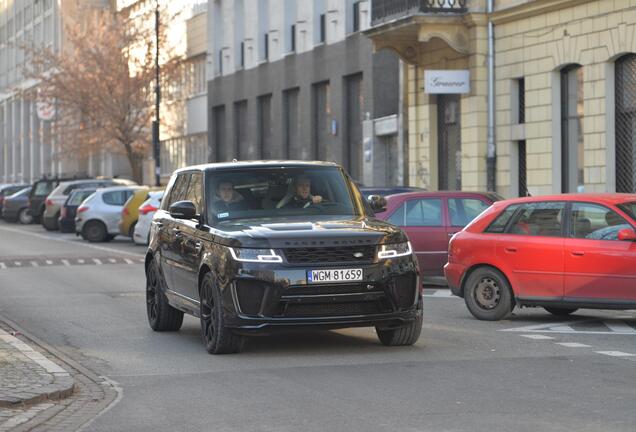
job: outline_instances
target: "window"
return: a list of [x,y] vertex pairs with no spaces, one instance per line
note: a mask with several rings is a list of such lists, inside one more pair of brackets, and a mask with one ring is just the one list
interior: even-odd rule
[[122,190],[118,191],[105,192],[102,196],[102,199],[105,204],[117,206],[123,206],[128,199],[132,194],[133,192],[129,190]]
[[515,216],[515,218],[507,232],[509,234],[514,234],[535,236],[558,237],[562,235],[562,229],[563,213],[565,208],[565,204],[561,202],[544,202],[542,203],[532,203],[522,205],[520,210]]
[[571,65],[561,70],[561,154],[562,192],[582,192],[584,187],[584,144],[582,128],[582,123],[584,110],[583,103],[584,98],[583,89],[583,68],[579,65]]
[[315,45],[325,42],[325,26],[326,0],[313,0],[313,41],[314,45]]
[[421,199],[417,200],[411,200],[406,202],[405,226],[416,227],[414,226],[433,227],[442,226],[442,210],[441,199]]
[[320,15],[319,30],[319,42],[324,43],[326,39],[326,17],[325,13]]
[[451,226],[456,226],[461,227],[465,226],[486,209],[490,205],[478,199],[463,198],[459,199],[452,198],[448,200],[449,213],[451,222]]
[[517,142],[518,158],[518,193],[520,197],[528,196],[527,177],[526,152],[526,140],[521,140]]
[[397,226],[404,226],[405,224],[405,207],[403,203],[387,220],[390,223]]
[[186,195],[184,199],[190,201],[194,203],[196,207],[196,213],[201,214],[203,206],[203,201],[202,196],[203,186],[202,173],[192,173]]
[[360,1],[355,1],[353,4],[353,32],[358,32],[360,29]]
[[615,157],[616,192],[631,193],[636,192],[636,146],[636,101],[636,54],[630,54],[617,59],[615,67]]
[[626,203],[618,205],[618,207],[626,213],[635,221],[636,221],[636,202],[632,202],[630,203]]
[[622,229],[631,228],[630,224],[623,218],[615,212],[608,208],[600,205],[585,203],[573,203],[570,221],[570,237],[582,239],[603,240],[618,240],[618,232]]
[[235,148],[235,152],[239,159],[249,159],[249,147],[250,143],[248,140],[248,121],[247,117],[248,107],[247,99],[242,101],[239,101],[234,104],[234,126]]
[[297,154],[297,149],[299,145],[299,123],[298,108],[299,88],[294,88],[283,91],[283,110],[284,134],[283,138],[284,142],[283,158],[290,158]]
[[296,50],[296,26],[294,23],[290,28],[290,33],[291,47],[290,51],[293,52],[297,51]]
[[272,140],[272,115],[271,111],[272,101],[272,94],[260,96],[257,99],[257,119],[259,136],[258,136],[260,151],[260,157],[267,159],[274,158]]
[[525,123],[525,78],[520,78],[516,80],[517,88],[517,123],[521,124]]
[[183,173],[178,175],[171,189],[169,198],[166,202],[164,209],[168,210],[171,205],[176,202],[184,200],[186,196],[187,187],[189,182],[190,177],[190,173]]
[[520,206],[516,204],[507,207],[489,226],[485,231],[487,233],[503,233],[512,217]]
[[269,58],[269,35],[270,34],[266,33],[264,35],[264,60],[268,60]]

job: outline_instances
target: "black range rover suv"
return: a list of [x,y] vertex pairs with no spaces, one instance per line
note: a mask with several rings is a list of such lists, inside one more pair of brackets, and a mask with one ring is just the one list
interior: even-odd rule
[[151,239],[145,262],[147,310],[150,327],[156,331],[177,331],[181,326],[184,312],[200,318],[204,343],[208,352],[216,354],[240,352],[245,336],[272,332],[278,329],[328,329],[363,326],[374,326],[381,342],[386,345],[412,345],[418,340],[422,325],[422,301],[417,263],[405,234],[399,228],[375,218],[371,208],[383,205],[377,196],[366,202],[352,180],[341,167],[333,163],[274,161],[218,163],[180,169],[173,174],[151,226]]

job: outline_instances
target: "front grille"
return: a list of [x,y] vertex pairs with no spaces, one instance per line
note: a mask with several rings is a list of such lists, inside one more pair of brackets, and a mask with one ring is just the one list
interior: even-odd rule
[[381,302],[375,302],[338,303],[304,304],[289,304],[284,313],[285,317],[297,317],[340,316],[374,314],[386,312],[388,308]]
[[323,247],[291,248],[286,248],[284,251],[287,261],[292,264],[330,263],[355,262],[369,262],[373,261],[376,250],[375,245],[362,245],[359,246]]
[[374,287],[370,289],[366,289],[368,284],[341,284],[339,285],[308,285],[294,286],[290,287],[285,291],[284,295],[318,295],[341,294],[355,294],[382,291],[381,287]]

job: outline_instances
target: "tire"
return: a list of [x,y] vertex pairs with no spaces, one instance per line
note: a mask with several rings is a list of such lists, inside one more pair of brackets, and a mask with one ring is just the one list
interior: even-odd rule
[[177,331],[182,327],[184,313],[174,308],[169,304],[164,292],[165,283],[162,275],[154,259],[147,268],[146,275],[146,300],[148,321],[151,328],[155,331],[160,332]]
[[421,333],[423,320],[422,304],[421,299],[418,305],[418,318],[407,325],[402,327],[391,329],[383,329],[376,326],[376,333],[381,343],[386,346],[410,346],[416,343],[419,338]]
[[466,305],[473,316],[480,320],[497,321],[509,316],[514,307],[514,301],[510,285],[504,275],[499,271],[491,267],[481,267],[472,272],[466,281],[464,289],[464,297]]
[[242,350],[245,338],[236,334],[226,327],[220,293],[215,283],[211,273],[207,273],[203,279],[200,288],[200,317],[203,343],[209,354],[226,354],[237,353]]
[[33,218],[28,208],[24,208],[19,211],[18,216],[18,220],[20,224],[27,225],[32,223],[33,222]]
[[107,230],[105,225],[100,221],[93,220],[88,222],[83,226],[82,231],[82,237],[86,240],[90,242],[104,242],[108,239],[108,235]]
[[44,228],[48,231],[55,231],[59,230],[59,228],[58,219],[60,215],[58,212],[53,219],[48,218],[44,217],[42,219],[42,224]]
[[544,307],[545,310],[553,315],[558,316],[567,316],[573,313],[579,309],[577,308],[571,308],[549,307]]

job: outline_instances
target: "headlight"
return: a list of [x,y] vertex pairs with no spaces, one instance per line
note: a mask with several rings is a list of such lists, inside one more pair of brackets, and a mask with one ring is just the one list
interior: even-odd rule
[[283,261],[281,256],[277,254],[273,249],[259,249],[237,248],[230,248],[229,249],[232,256],[236,261],[247,262],[281,263]]
[[384,259],[403,256],[410,255],[412,252],[412,248],[410,242],[406,242],[402,243],[389,244],[381,245],[378,251],[378,259]]

